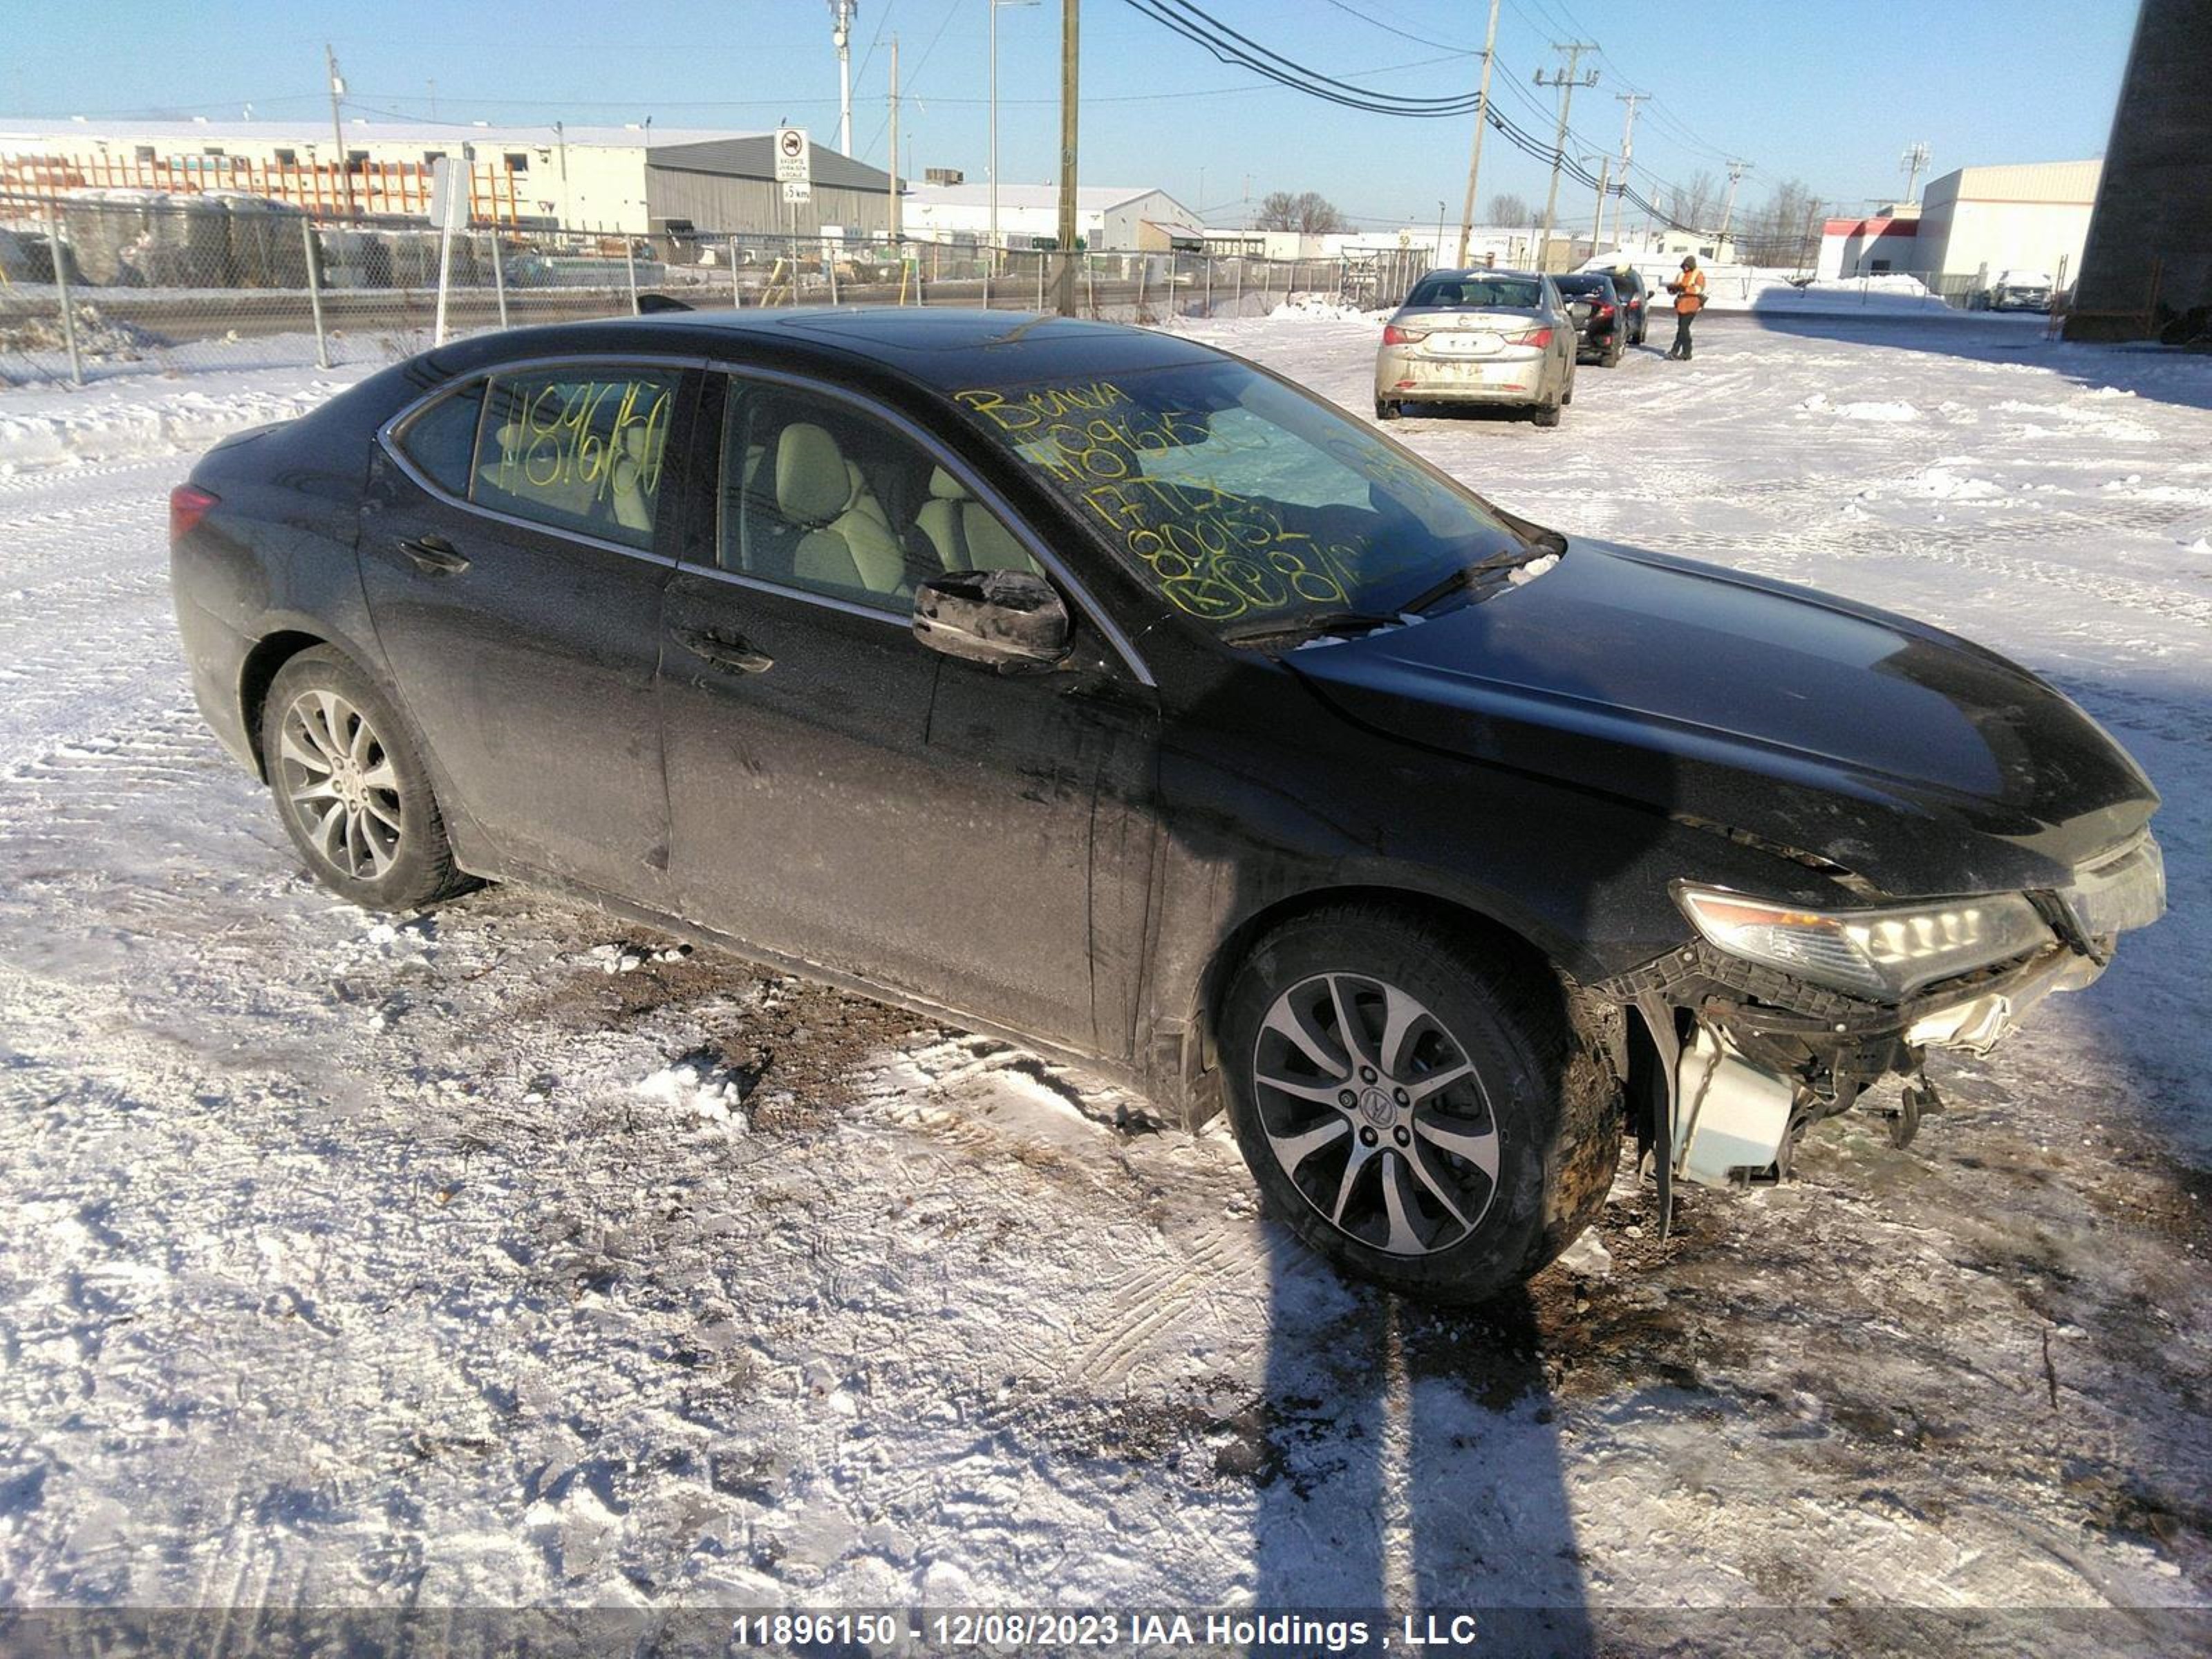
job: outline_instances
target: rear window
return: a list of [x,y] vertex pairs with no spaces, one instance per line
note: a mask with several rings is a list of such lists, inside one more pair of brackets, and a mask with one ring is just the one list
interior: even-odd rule
[[1416,285],[1407,302],[1411,307],[1539,309],[1542,303],[1540,283],[1534,277],[1475,274],[1472,276],[1431,276]]

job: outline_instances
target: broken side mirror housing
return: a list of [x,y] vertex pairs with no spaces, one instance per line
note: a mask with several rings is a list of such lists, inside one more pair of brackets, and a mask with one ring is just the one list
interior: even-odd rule
[[1045,578],[1026,569],[950,572],[923,582],[915,592],[912,624],[915,638],[947,655],[1003,669],[1055,664],[1067,654],[1071,627],[1069,614],[1057,591]]

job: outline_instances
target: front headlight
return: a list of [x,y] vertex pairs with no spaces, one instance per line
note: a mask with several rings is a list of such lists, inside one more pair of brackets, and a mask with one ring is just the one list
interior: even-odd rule
[[1814,982],[1878,1000],[1899,1001],[1926,984],[2025,955],[2051,943],[2055,936],[2024,895],[2011,893],[1878,908],[1813,911],[1734,893],[1684,886],[1677,887],[1677,900],[1702,938],[1726,953],[1790,971]]

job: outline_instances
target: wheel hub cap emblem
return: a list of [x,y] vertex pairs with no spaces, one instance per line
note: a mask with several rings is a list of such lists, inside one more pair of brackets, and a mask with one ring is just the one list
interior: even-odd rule
[[1359,1111],[1367,1122],[1377,1127],[1388,1127],[1395,1117],[1395,1108],[1389,1096],[1378,1088],[1370,1088],[1362,1094],[1359,1100]]

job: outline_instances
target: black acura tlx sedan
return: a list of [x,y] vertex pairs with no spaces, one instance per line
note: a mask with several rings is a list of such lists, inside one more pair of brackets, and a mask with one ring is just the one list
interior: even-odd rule
[[1936,1099],[1920,1069],[1929,1048],[1986,1051],[2043,994],[2086,984],[2165,902],[2151,784],[2125,753],[2058,691],[1996,655],[1905,617],[1723,569],[1557,534],[1498,507],[1341,410],[1236,356],[1155,331],[998,313],[884,311],[655,316],[477,337],[383,370],[306,417],[219,444],[171,498],[174,595],[194,688],[213,731],[260,780],[316,878],[364,907],[423,907],[481,879],[523,881],[1085,1064],[1195,1124],[1222,1109],[1274,1211],[1346,1268],[1397,1288],[1471,1300],[1537,1271],[1591,1221],[1632,1132],[1660,1186],[1777,1180],[1808,1124],[1866,1101],[1902,1139]]

